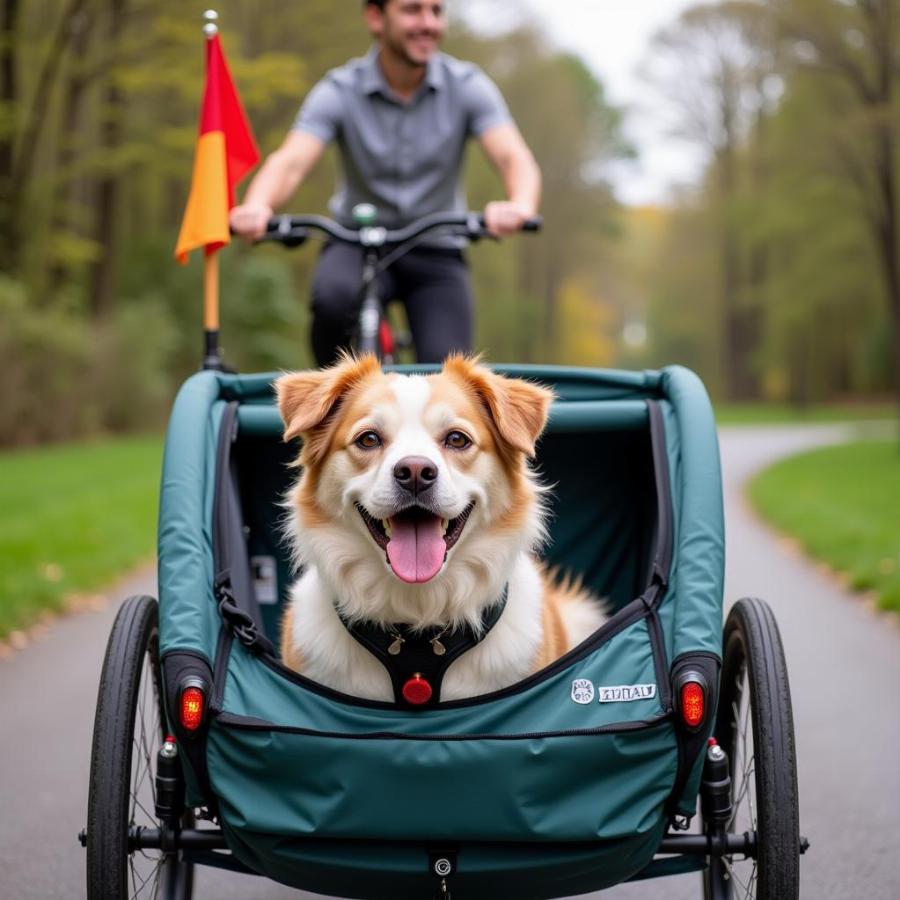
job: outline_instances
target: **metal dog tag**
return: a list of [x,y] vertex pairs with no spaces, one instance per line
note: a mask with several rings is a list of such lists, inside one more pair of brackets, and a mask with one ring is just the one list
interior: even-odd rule
[[404,640],[401,636],[397,636],[388,648],[388,653],[393,656],[398,655],[401,651]]

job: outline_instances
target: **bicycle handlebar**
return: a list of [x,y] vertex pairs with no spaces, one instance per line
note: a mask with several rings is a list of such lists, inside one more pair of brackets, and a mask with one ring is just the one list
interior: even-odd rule
[[[259,240],[280,242],[290,246],[302,243],[307,238],[306,229],[315,229],[337,240],[366,247],[379,247],[402,244],[428,232],[440,229],[451,229],[449,233],[477,240],[490,234],[486,227],[483,213],[475,212],[454,213],[439,212],[425,216],[403,228],[390,230],[378,225],[363,226],[357,230],[346,227],[337,222],[320,215],[293,215],[285,214],[274,216],[269,220],[265,235]],[[544,223],[542,217],[536,216],[524,222],[521,231],[538,232]]]

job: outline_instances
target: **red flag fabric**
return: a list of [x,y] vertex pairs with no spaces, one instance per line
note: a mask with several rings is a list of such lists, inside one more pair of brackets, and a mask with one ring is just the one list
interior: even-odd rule
[[234,203],[234,187],[259,161],[259,152],[247,118],[230,75],[218,34],[207,39],[206,81],[200,117],[200,124],[190,192],[175,251],[177,260],[184,265],[191,250],[204,246],[207,254],[212,253],[230,241],[228,214]]

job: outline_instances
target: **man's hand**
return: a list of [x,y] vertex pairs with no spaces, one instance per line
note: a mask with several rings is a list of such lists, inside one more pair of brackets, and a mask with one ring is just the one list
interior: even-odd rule
[[511,235],[519,231],[525,222],[534,215],[534,211],[521,204],[511,201],[494,201],[487,204],[484,211],[486,229],[497,237],[503,237]]
[[273,210],[270,206],[260,203],[244,203],[233,208],[230,213],[229,223],[233,232],[246,238],[252,240],[260,238],[265,232],[268,221],[273,215]]

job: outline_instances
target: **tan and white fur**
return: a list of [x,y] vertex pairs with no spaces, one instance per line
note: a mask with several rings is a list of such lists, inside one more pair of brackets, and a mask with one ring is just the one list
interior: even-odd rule
[[[367,620],[386,626],[400,623],[423,628],[468,623],[478,630],[484,608],[496,602],[508,584],[507,603],[502,615],[483,640],[451,664],[444,677],[441,700],[451,700],[486,693],[514,683],[552,662],[599,628],[605,618],[602,605],[574,584],[556,585],[533,556],[545,536],[541,488],[528,463],[545,424],[553,395],[549,390],[523,380],[501,377],[468,357],[449,357],[440,373],[426,376],[383,373],[374,358],[346,358],[330,369],[285,374],[275,384],[287,440],[302,436],[301,475],[289,494],[290,530],[296,562],[305,569],[293,587],[282,630],[281,648],[283,663],[318,682],[356,697],[388,701],[393,698],[389,677],[381,664],[348,633],[336,610],[349,620]],[[409,512],[409,504],[427,508]],[[423,489],[411,499],[410,489]]]

